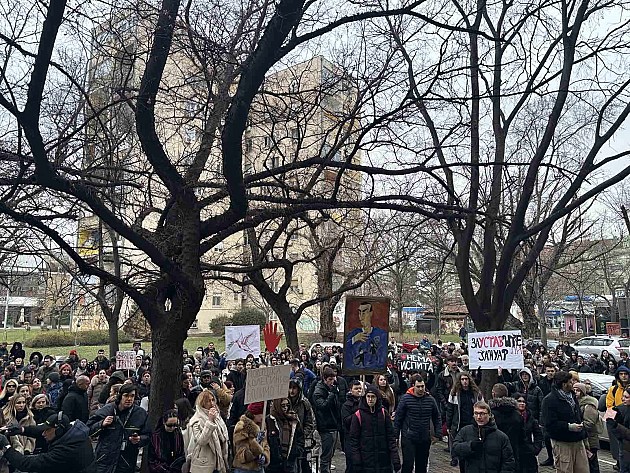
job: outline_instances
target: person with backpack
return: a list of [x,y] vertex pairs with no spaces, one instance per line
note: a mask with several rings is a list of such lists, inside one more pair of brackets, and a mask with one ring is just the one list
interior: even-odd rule
[[[363,384],[357,380],[352,381],[350,390],[347,394],[346,400],[341,407],[341,413],[342,429],[347,440],[349,438],[352,416],[357,412],[363,393]],[[346,441],[344,452],[345,453],[346,467],[346,473],[353,473],[351,454],[348,441]]]
[[[630,369],[624,364],[621,363],[615,374],[615,380],[612,385],[608,390],[606,398],[606,408],[612,408],[622,405],[622,399],[623,393],[630,385]],[[610,439],[610,451],[612,456],[617,462],[617,467],[619,464],[619,443],[616,438],[607,427],[609,439]]]
[[599,435],[603,432],[604,426],[598,410],[598,400],[588,394],[587,387],[584,383],[574,383],[573,389],[579,404],[582,415],[584,429],[587,433],[588,448],[592,455],[589,459],[589,473],[599,473],[600,470],[597,456],[597,452],[599,447]]
[[393,426],[390,418],[382,404],[382,397],[377,386],[371,385],[367,387],[365,396],[360,399],[359,408],[350,418],[350,427],[347,439],[353,470],[362,473],[390,473],[399,471],[401,467]]

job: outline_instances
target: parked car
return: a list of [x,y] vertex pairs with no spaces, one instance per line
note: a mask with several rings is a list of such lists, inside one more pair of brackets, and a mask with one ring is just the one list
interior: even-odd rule
[[[620,359],[620,351],[628,351],[630,344],[625,344],[629,341],[616,336],[598,335],[581,338],[572,344],[572,345],[579,354],[586,355],[596,354],[596,355],[601,356],[601,351],[606,350],[616,359]],[[623,340],[625,347],[620,344]]]
[[317,342],[312,344],[309,350],[309,355],[313,351],[316,345],[320,345],[322,348],[322,352],[326,347],[330,346],[340,348],[344,349],[343,348],[343,344],[338,342]]

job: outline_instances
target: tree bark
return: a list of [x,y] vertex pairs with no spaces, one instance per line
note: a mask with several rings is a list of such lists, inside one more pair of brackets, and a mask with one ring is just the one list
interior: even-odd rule
[[119,351],[119,345],[118,328],[117,319],[112,321],[112,320],[107,319],[108,326],[109,346],[109,354],[110,358],[116,356],[116,352]]
[[151,385],[149,409],[149,419],[153,427],[165,410],[173,408],[175,400],[181,397],[182,358],[184,342],[187,335],[187,329],[177,326],[169,320],[159,318],[160,322],[152,327],[152,373],[153,373]]
[[286,345],[291,349],[294,354],[297,354],[299,349],[299,342],[297,330],[297,320],[293,313],[285,314],[278,313],[276,312],[281,323],[284,331],[284,336]]

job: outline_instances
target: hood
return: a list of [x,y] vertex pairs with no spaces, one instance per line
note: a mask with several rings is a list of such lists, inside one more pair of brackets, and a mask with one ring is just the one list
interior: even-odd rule
[[110,379],[117,379],[121,381],[122,382],[124,382],[126,378],[124,373],[120,370],[116,370],[118,371],[115,371],[111,374]]
[[523,367],[519,372],[519,378],[522,382],[521,374],[523,373],[527,373],[528,374],[530,379],[529,381],[528,388],[532,386],[535,382],[533,378],[532,373],[530,369],[526,367]]
[[[382,408],[382,396],[380,392],[377,387],[373,385],[369,385],[366,389],[366,394],[369,393],[376,395],[377,399],[376,403],[373,409],[373,412],[379,412]],[[359,409],[368,412],[372,412],[372,410],[367,403],[365,394],[359,401]]]
[[239,423],[242,424],[242,430],[245,435],[250,438],[255,439],[260,430],[259,426],[255,422],[243,414],[240,418]]
[[504,397],[500,398],[489,399],[488,404],[492,410],[496,409],[502,411],[517,410],[517,404],[516,400],[510,397]]
[[630,370],[627,366],[623,365],[622,365],[618,367],[615,373],[615,378],[618,382],[619,380],[619,376],[618,376],[620,372],[625,372],[629,374],[630,374]]
[[477,427],[475,431],[477,433],[481,432],[481,435],[483,439],[491,432],[497,430],[497,426],[493,418],[491,417],[488,423],[485,425],[481,427]]
[[598,407],[598,401],[592,396],[587,395],[579,399],[579,403],[580,407],[584,406],[589,405],[593,406],[596,410]]

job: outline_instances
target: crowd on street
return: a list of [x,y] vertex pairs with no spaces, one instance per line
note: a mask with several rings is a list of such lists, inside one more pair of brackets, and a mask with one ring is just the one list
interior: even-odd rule
[[[343,373],[343,351],[340,346],[300,345],[297,354],[288,349],[229,361],[211,343],[190,353],[184,349],[180,396],[154,426],[148,420],[151,386],[151,356],[135,342],[136,369],[121,371],[102,349],[94,360],[79,357],[76,349],[64,357],[34,351],[27,356],[20,342],[0,344],[0,357],[4,360],[0,396],[0,472],[61,472],[134,473],[141,448],[151,473],[331,473],[333,453],[340,448],[345,458],[346,473],[405,473],[430,471],[430,447],[443,448],[450,454],[452,470],[469,473],[532,473],[547,468],[562,473],[599,473],[598,454],[600,436],[607,431],[617,471],[630,473],[630,363],[626,355],[617,360],[605,351],[585,358],[565,342],[552,350],[530,340],[524,348],[524,368],[516,370],[498,369],[487,400],[479,388],[483,372],[472,367],[463,335],[461,343],[430,342],[427,337],[414,344],[390,344],[389,362],[385,372],[371,376],[348,376]],[[253,369],[284,364],[292,367],[286,397],[265,402],[244,404],[247,375]],[[616,378],[601,400],[594,397],[588,373],[611,374]],[[427,369],[400,369],[397,362],[405,352],[430,360]],[[547,451],[546,462],[537,458],[543,448]]]

